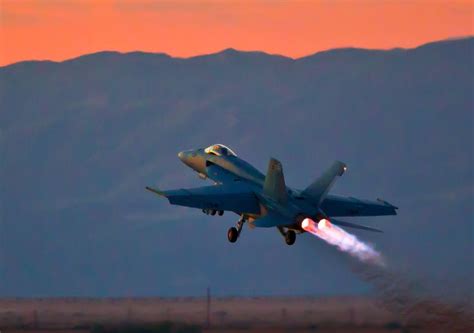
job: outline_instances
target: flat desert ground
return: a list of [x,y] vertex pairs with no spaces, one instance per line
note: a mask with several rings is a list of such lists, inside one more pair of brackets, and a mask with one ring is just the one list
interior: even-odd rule
[[18,299],[0,299],[0,333],[49,332],[61,333],[66,332],[91,332],[98,324],[107,327],[119,327],[123,325],[148,325],[166,322],[174,322],[186,325],[195,325],[200,332],[230,332],[234,333],[253,332],[373,332],[446,332],[444,327],[430,325],[426,326],[407,323],[405,319],[389,311],[374,299],[365,297],[256,297],[252,298],[212,298],[209,304],[207,298],[106,298],[102,299],[68,298]]

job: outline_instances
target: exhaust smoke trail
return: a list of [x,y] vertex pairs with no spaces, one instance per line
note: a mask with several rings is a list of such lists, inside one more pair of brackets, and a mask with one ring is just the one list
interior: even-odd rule
[[[307,218],[301,223],[303,229],[332,245],[360,260],[352,263],[352,271],[374,287],[377,304],[394,314],[398,319],[403,331],[414,328],[428,329],[432,332],[471,332],[474,325],[474,304],[472,300],[472,294],[470,290],[464,290],[464,295],[457,299],[448,299],[442,292],[427,284],[427,279],[419,280],[407,276],[409,272],[394,270],[394,267],[388,268],[385,264],[382,256],[374,248],[358,239],[353,235],[324,219],[317,222]],[[463,289],[463,282],[456,285],[451,285],[444,281],[437,281],[434,286],[442,289],[443,292],[448,292],[450,296],[457,287]]]
[[[378,304],[398,316],[404,328],[413,327],[421,327],[432,332],[471,332],[474,325],[474,311],[471,293],[465,282],[460,281],[456,284],[445,281],[430,281],[425,278],[421,280],[409,276],[410,272],[391,269],[384,267],[370,265],[360,262],[353,262],[352,271],[367,282],[374,286]],[[452,299],[453,291],[461,291],[462,295]]]
[[355,236],[332,224],[327,219],[323,219],[318,222],[313,221],[312,219],[307,218],[303,220],[301,225],[304,230],[316,236],[330,244],[335,246],[340,250],[349,254],[352,256],[357,258],[362,261],[368,263],[376,264],[380,266],[385,266],[384,261],[380,253],[375,250],[372,246],[361,241]]

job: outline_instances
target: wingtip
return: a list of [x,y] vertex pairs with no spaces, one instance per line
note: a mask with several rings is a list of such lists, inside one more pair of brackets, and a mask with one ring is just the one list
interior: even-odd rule
[[165,196],[165,193],[159,190],[160,189],[155,189],[148,186],[146,186],[145,189],[156,194],[161,196]]
[[394,209],[395,210],[399,209],[400,208],[380,198],[377,198],[377,201],[381,203]]
[[338,175],[341,176],[347,171],[347,164],[344,163],[344,162],[337,160],[339,161],[335,161],[335,164],[337,164],[340,170]]

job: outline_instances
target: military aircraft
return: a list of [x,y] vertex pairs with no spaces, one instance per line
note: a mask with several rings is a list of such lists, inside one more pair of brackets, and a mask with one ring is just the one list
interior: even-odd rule
[[244,222],[252,227],[277,228],[289,246],[295,243],[296,235],[305,232],[301,224],[306,217],[317,221],[325,219],[336,225],[372,231],[381,232],[380,230],[370,227],[334,219],[334,217],[349,216],[367,216],[396,215],[396,207],[380,199],[376,201],[361,200],[353,197],[345,197],[328,194],[337,177],[342,175],[347,168],[344,163],[336,161],[317,179],[304,190],[294,189],[286,186],[282,166],[278,160],[271,158],[269,162],[267,174],[263,174],[251,165],[239,157],[229,148],[221,144],[216,144],[206,148],[179,152],[178,156],[182,162],[197,172],[202,179],[210,178],[215,185],[186,189],[180,189],[163,191],[157,188],[145,187],[150,191],[167,198],[171,204],[202,209],[205,214],[222,216],[225,211],[233,212],[240,216],[236,226],[229,228],[227,235],[229,241],[235,243],[241,233]]

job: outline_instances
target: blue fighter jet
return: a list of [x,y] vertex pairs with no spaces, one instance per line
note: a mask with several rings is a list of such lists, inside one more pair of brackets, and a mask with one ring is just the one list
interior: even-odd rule
[[229,148],[221,144],[216,144],[207,148],[179,152],[178,156],[182,162],[197,172],[202,179],[210,178],[215,185],[186,189],[180,189],[163,191],[157,188],[145,187],[150,191],[167,198],[171,204],[202,209],[205,214],[222,216],[225,211],[233,212],[240,216],[236,226],[229,228],[227,235],[230,242],[235,243],[241,233],[243,225],[247,223],[250,227],[277,228],[289,246],[295,243],[296,235],[305,232],[301,225],[304,218],[310,218],[315,221],[325,219],[336,225],[372,231],[381,232],[380,230],[370,227],[334,219],[334,217],[349,216],[367,216],[396,215],[396,207],[380,199],[376,201],[361,200],[353,197],[344,197],[328,194],[337,177],[341,176],[346,170],[346,164],[336,161],[317,179],[304,190],[294,189],[286,186],[282,166],[278,160],[270,158],[266,176],[248,163],[240,158]]

